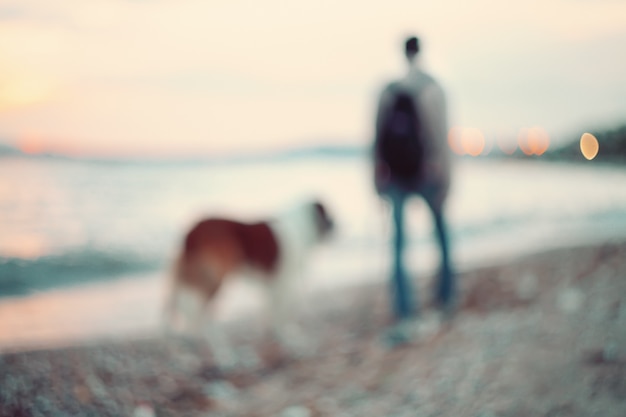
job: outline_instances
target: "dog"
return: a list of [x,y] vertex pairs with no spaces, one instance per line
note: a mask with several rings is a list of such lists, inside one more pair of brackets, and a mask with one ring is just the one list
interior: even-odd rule
[[[180,252],[174,264],[172,287],[166,303],[166,326],[171,329],[179,309],[178,301],[180,290],[186,290],[200,297],[200,310],[196,314],[190,330],[194,333],[203,333],[202,327],[207,324],[204,319],[224,283],[242,272],[247,276],[257,280],[267,287],[269,296],[272,328],[281,345],[289,347],[295,335],[290,330],[288,316],[293,298],[289,288],[303,267],[307,256],[315,246],[326,238],[335,226],[325,206],[320,201],[308,201],[297,205],[273,218],[250,223],[228,218],[214,217],[204,219],[195,224],[185,236]],[[205,334],[218,364],[225,366],[233,365],[232,352],[222,333],[213,325],[209,325]]]

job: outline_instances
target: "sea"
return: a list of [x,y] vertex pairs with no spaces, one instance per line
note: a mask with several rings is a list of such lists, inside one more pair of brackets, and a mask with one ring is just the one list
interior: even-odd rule
[[[371,180],[371,170],[365,154],[323,155],[314,152],[293,156],[185,162],[129,161],[88,161],[48,158],[13,157],[0,159],[0,297],[17,296],[61,286],[72,285],[167,269],[180,245],[184,233],[196,220],[209,215],[227,215],[247,221],[271,217],[304,199],[318,198],[328,206],[337,224],[336,232],[321,248],[316,263],[323,262],[327,273],[333,275],[333,280],[349,279],[385,262],[389,251],[390,227],[388,204],[375,195]],[[575,242],[626,236],[626,169],[614,166],[501,159],[459,159],[455,163],[453,186],[446,209],[455,259],[462,264],[471,264]],[[430,215],[425,205],[417,197],[408,204],[407,218],[414,263],[433,265],[437,255]]]
[[[304,279],[311,290],[353,285],[370,280],[387,280],[389,267],[391,230],[389,205],[374,193],[370,163],[365,152],[339,153],[302,152],[298,154],[188,161],[109,161],[16,156],[0,157],[0,315],[6,323],[0,327],[0,348],[28,327],[23,316],[38,311],[42,316],[51,312],[37,310],[35,300],[49,300],[47,294],[56,294],[58,309],[81,296],[84,309],[90,298],[81,288],[96,288],[99,295],[114,287],[135,295],[127,300],[129,312],[141,301],[142,289],[164,282],[185,232],[198,220],[209,215],[225,215],[249,221],[271,217],[304,199],[317,198],[326,204],[338,227],[328,241],[319,246],[309,261]],[[573,163],[519,159],[458,157],[454,164],[453,183],[446,209],[451,238],[452,258],[458,271],[560,247],[626,239],[626,167],[598,164],[593,161]],[[407,261],[417,280],[434,273],[439,261],[431,217],[425,204],[416,196],[407,206],[407,224],[410,241]],[[111,311],[104,300],[104,310]]]

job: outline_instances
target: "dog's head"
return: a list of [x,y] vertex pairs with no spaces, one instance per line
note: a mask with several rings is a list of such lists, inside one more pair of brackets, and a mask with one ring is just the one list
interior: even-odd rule
[[329,214],[325,206],[319,201],[315,201],[312,203],[316,228],[318,238],[322,239],[328,236],[332,232],[334,228],[334,224],[332,219]]

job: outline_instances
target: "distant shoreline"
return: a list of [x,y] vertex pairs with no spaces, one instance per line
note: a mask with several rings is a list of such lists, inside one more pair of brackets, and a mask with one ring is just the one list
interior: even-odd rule
[[[0,143],[0,159],[4,157],[21,157],[29,159],[42,159],[114,164],[121,163],[170,164],[230,164],[264,162],[279,160],[315,157],[368,157],[370,150],[369,142],[365,140],[360,145],[335,144],[331,141],[323,141],[318,145],[293,146],[280,149],[227,152],[216,154],[165,156],[148,155],[144,157],[135,155],[127,156],[75,156],[52,152],[43,152],[35,154],[24,153],[14,146]],[[580,150],[578,138],[571,138],[558,145],[551,146],[541,155],[527,155],[517,146],[516,141],[512,139],[510,143],[515,144],[512,152],[504,152],[494,143],[487,154],[482,154],[474,157],[467,155],[456,155],[461,158],[476,158],[522,160],[540,160],[560,162],[583,163],[590,163],[583,156]],[[626,164],[626,125],[622,125],[615,128],[607,129],[594,129],[590,130],[598,140],[600,147],[598,155],[593,159],[592,163],[603,163],[620,166]]]

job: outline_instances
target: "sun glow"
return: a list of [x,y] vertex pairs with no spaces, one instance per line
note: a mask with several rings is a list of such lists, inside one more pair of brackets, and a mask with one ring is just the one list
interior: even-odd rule
[[21,136],[18,140],[16,146],[23,152],[27,154],[38,154],[43,153],[46,149],[45,142],[42,136],[34,133],[28,133]]
[[53,91],[52,84],[42,78],[35,77],[15,76],[4,74],[0,74],[0,111],[8,110],[35,105],[48,101],[53,95]]

